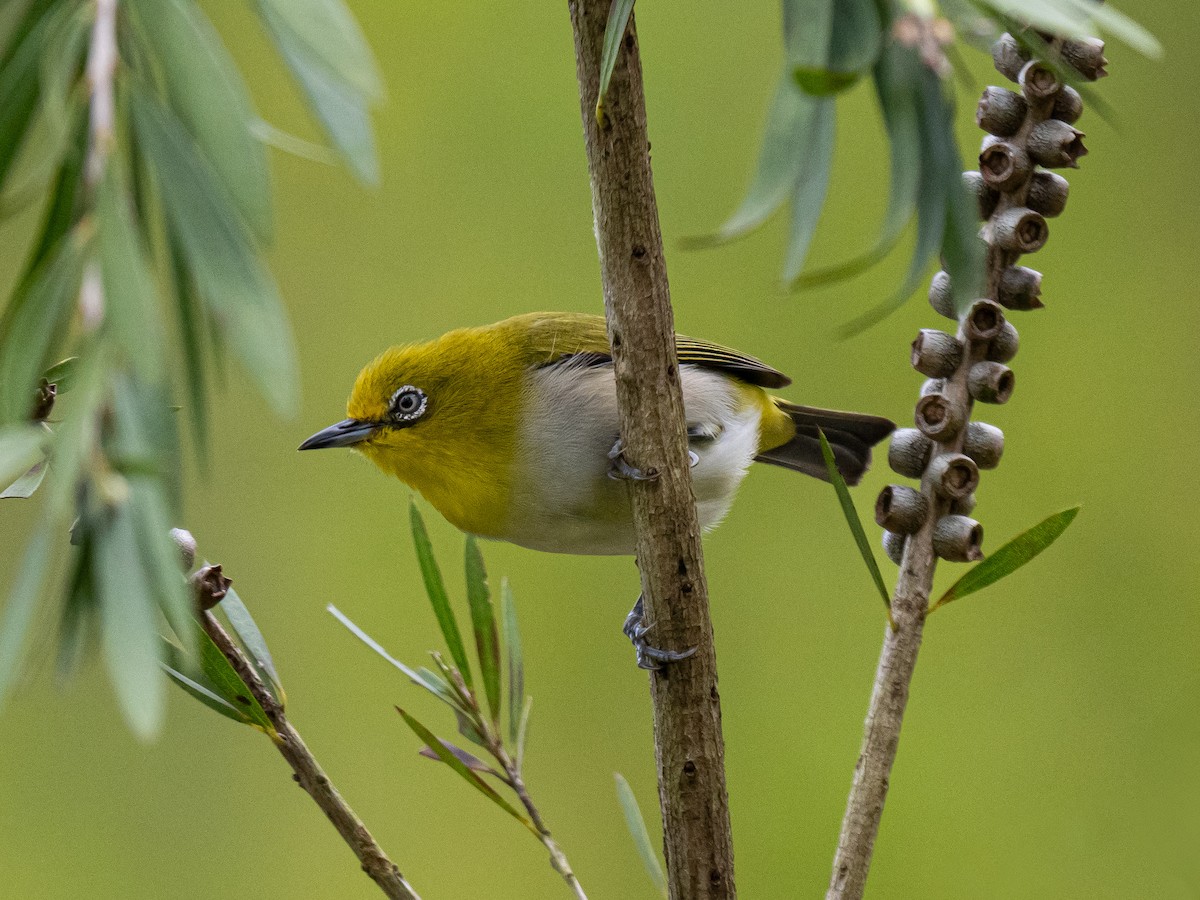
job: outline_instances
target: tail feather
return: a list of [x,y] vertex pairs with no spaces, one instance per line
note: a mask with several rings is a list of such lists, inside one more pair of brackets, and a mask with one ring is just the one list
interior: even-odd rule
[[780,446],[763,451],[756,457],[757,461],[785,467],[827,481],[829,477],[820,446],[818,430],[823,431],[833,451],[838,471],[849,485],[857,484],[871,463],[871,447],[887,437],[896,427],[889,419],[871,415],[799,406],[777,398],[772,398],[778,408],[791,418],[796,428],[795,436]]

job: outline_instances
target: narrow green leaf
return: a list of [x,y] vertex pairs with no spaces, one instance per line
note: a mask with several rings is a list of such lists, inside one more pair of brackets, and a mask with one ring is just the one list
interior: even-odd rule
[[835,102],[826,98],[817,102],[805,148],[801,151],[802,161],[792,201],[790,235],[782,275],[783,282],[789,285],[800,275],[824,204],[832,166],[835,136]]
[[604,103],[609,85],[634,6],[634,0],[612,0],[602,43],[602,49],[599,90],[595,113],[598,123],[604,124]]
[[516,763],[518,771],[522,771],[524,761],[532,704],[532,697],[527,695],[521,714],[516,742]]
[[1156,59],[1161,57],[1163,53],[1162,45],[1148,30],[1115,8],[1090,0],[1065,0],[1068,4],[1078,10],[1100,28],[1110,33],[1144,55]]
[[621,773],[614,773],[617,795],[628,830],[647,873],[654,885],[657,892],[664,898],[668,896],[666,879],[657,853],[652,844],[637,800],[627,781]]
[[398,706],[397,710],[408,725],[427,747],[434,751],[437,757],[498,806],[523,824],[540,840],[540,836],[529,820],[506,800],[448,749],[445,744],[423,725]]
[[171,521],[167,511],[163,485],[158,479],[144,476],[130,477],[130,506],[138,536],[141,558],[153,585],[158,604],[174,632],[187,650],[191,651],[195,644],[195,622],[191,595],[181,568],[179,552],[170,536]]
[[220,608],[243,646],[250,655],[256,671],[281,706],[286,705],[286,696],[272,657],[265,639],[249,611],[234,589],[230,587],[220,603]]
[[226,717],[240,724],[251,724],[251,720],[239,710],[202,684],[169,665],[161,663],[163,670],[173,682],[204,705]]
[[206,461],[208,452],[208,383],[204,347],[209,343],[208,322],[201,300],[197,293],[193,278],[187,267],[178,237],[173,228],[167,227],[166,252],[175,302],[175,308],[186,369],[185,386],[189,396],[189,411],[191,415],[191,431],[200,461]]
[[793,71],[793,77],[798,87],[807,94],[818,97],[829,97],[845,91],[857,83],[861,77],[862,72],[838,72],[821,69],[797,68]]
[[14,425],[0,427],[0,485],[7,486],[16,480],[23,477],[43,456],[43,446],[46,442],[48,435],[46,430],[36,425]]
[[1092,37],[1097,27],[1104,29],[1145,55],[1156,58],[1162,54],[1162,46],[1152,34],[1119,11],[1091,0],[988,0],[982,5],[1000,15],[1013,17],[1037,29],[1068,38]]
[[246,717],[247,723],[269,735],[277,734],[271,720],[226,657],[202,628],[197,628],[198,665],[199,673],[204,678],[192,677]]
[[[24,33],[17,31],[25,26],[30,8],[34,0],[6,0],[0,7],[0,64],[4,64],[15,39],[19,39]],[[45,5],[46,0],[40,0],[41,5]]]
[[247,90],[236,67],[212,25],[200,9],[190,0],[137,0],[133,4],[143,36],[143,44],[157,60],[165,76],[166,88],[172,106],[188,129],[246,223],[260,241],[269,241],[272,229],[269,173],[265,149],[251,130],[257,119]]
[[930,608],[930,612],[948,603],[991,585],[1025,565],[1051,545],[1062,534],[1075,518],[1081,507],[1077,506],[1052,515],[1036,525],[1018,535],[970,569],[943,594]]
[[73,129],[67,138],[67,149],[61,160],[55,182],[48,192],[49,201],[46,206],[38,236],[32,246],[17,288],[17,293],[24,293],[45,260],[55,252],[66,235],[76,226],[80,212],[77,201],[83,181],[82,172],[87,149],[88,108],[86,103],[76,103]]
[[290,414],[296,409],[298,394],[296,368],[290,331],[274,285],[261,262],[237,213],[231,208],[209,165],[196,153],[190,137],[178,120],[142,89],[131,90],[131,108],[138,141],[159,182],[170,227],[174,229],[188,267],[221,329],[266,397],[279,413]]
[[457,713],[461,713],[463,709],[462,701],[450,683],[440,675],[425,667],[420,667],[415,670],[418,679],[418,683],[439,699],[448,705]]
[[[44,459],[35,464],[26,472],[10,484],[0,492],[0,499],[27,499],[34,494],[44,479],[49,467],[48,461]],[[0,478],[0,484],[5,483]]]
[[329,604],[326,608],[328,612],[341,622],[350,632],[384,659],[408,677],[415,683],[429,689],[438,696],[438,691],[433,691],[417,672],[393,657],[377,642],[333,605]]
[[110,509],[105,520],[94,529],[95,550],[92,575],[100,600],[101,637],[105,660],[125,719],[136,735],[144,740],[152,739],[160,728],[165,711],[165,685],[160,672],[157,606],[149,579],[139,555],[137,536],[130,511],[126,504]]
[[834,0],[828,56],[828,69],[838,73],[863,73],[872,67],[879,57],[882,45],[883,27],[881,21],[881,4],[876,0]]
[[51,530],[48,517],[36,529],[27,547],[0,621],[0,712],[19,671],[22,660],[25,637],[31,623],[36,606],[44,586],[50,552]]
[[846,484],[837,467],[833,452],[823,431],[819,429],[818,434],[826,467],[847,523],[866,566],[890,615],[890,598],[881,573]]
[[55,385],[57,395],[61,396],[70,390],[73,385],[77,369],[78,357],[73,356],[62,360],[49,368],[42,373],[42,377],[47,383]]
[[313,60],[318,60],[339,78],[365,97],[372,99],[382,99],[383,84],[370,48],[354,16],[342,0],[259,0],[258,5],[263,15],[268,18],[272,28],[287,32],[292,40]]
[[422,515],[414,499],[410,499],[410,521],[415,550],[427,594],[450,655],[468,687],[473,686],[470,669],[464,643],[445,588]]
[[524,705],[524,670],[522,645],[516,615],[515,603],[507,577],[501,579],[501,609],[503,629],[503,640],[507,657],[509,737],[511,746],[515,747],[519,733],[521,716]]
[[493,722],[498,723],[500,714],[500,654],[495,611],[491,598],[484,563],[475,538],[469,534],[466,541],[465,564],[467,592],[481,674]]
[[91,579],[91,542],[84,533],[79,535],[77,551],[72,554],[71,567],[66,582],[63,611],[60,617],[56,671],[60,683],[65,683],[77,672],[96,621],[97,598]]
[[[507,784],[512,785],[506,775],[489,765],[473,754],[448,742],[438,739],[444,749],[456,756],[467,768],[474,772],[493,776]],[[426,746],[419,751],[419,755],[435,761],[443,760],[436,749]]]
[[17,30],[16,41],[0,67],[0,189],[3,187],[26,137],[36,109],[39,87],[39,66],[45,46],[45,38],[54,13],[44,15],[47,4],[37,3],[27,14]]

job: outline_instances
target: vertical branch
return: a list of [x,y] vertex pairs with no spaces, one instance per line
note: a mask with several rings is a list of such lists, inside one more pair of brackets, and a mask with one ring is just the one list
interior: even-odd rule
[[608,91],[603,126],[596,117],[602,45],[610,5],[609,0],[569,0],[609,337],[613,354],[621,435],[629,462],[654,478],[630,484],[642,589],[655,644],[670,649],[698,648],[693,656],[650,675],[666,862],[672,898],[734,898],[732,851],[716,666],[698,522],[692,492],[672,311],[651,169],[640,58],[634,21],[630,19]]

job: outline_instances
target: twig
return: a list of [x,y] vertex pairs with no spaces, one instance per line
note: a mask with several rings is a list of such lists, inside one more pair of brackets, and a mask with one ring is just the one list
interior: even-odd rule
[[261,706],[278,733],[273,738],[275,746],[293,769],[295,779],[308,793],[329,819],[359,860],[363,869],[379,886],[386,896],[395,900],[421,900],[376,842],[366,827],[341,796],[285,715],[282,708],[264,684],[246,656],[210,612],[200,612],[202,627],[228,660]]
[[[1005,34],[993,49],[998,70],[1021,84],[1021,94],[990,87],[980,102],[976,120],[991,133],[980,155],[981,171],[965,173],[976,189],[988,243],[986,296],[959,317],[944,272],[935,277],[929,298],[936,311],[960,321],[956,336],[924,331],[913,344],[912,365],[931,378],[916,409],[917,428],[898,431],[888,459],[899,474],[920,478],[928,512],[912,535],[889,534],[885,545],[903,548],[892,610],[896,627],[886,632],[826,900],[857,900],[863,896],[919,649],[938,556],[954,562],[980,558],[981,526],[965,515],[972,510],[979,469],[997,465],[1003,444],[999,430],[970,421],[975,402],[1004,403],[1012,390],[1012,372],[1004,365],[1017,351],[1017,334],[1000,307],[1021,310],[1040,308],[1040,274],[1015,265],[1021,254],[1037,251],[1047,238],[1044,217],[1060,214],[1066,201],[1066,181],[1038,167],[1072,166],[1085,151],[1071,126],[1082,109],[1078,93],[1061,85],[1048,68],[1030,58]],[[1103,70],[1102,43],[1056,41],[1051,50],[1078,50]]]
[[668,649],[698,648],[693,656],[650,676],[659,789],[670,898],[731,898],[736,896],[715,655],[699,529],[692,492],[671,305],[651,169],[641,66],[634,17],[630,18],[605,100],[603,125],[596,116],[603,39],[610,0],[571,0],[569,6],[574,35],[581,108],[608,327],[615,371],[621,435],[629,462],[655,478],[630,485],[646,619],[654,623],[654,643]]

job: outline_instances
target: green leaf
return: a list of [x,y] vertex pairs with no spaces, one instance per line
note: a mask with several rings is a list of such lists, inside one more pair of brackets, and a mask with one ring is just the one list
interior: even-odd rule
[[459,705],[456,697],[452,699],[445,696],[439,687],[428,682],[421,675],[419,670],[414,670],[392,656],[377,642],[333,605],[329,604],[326,609],[353,634],[361,641],[418,685],[424,687],[440,699],[452,705]]
[[167,511],[163,484],[156,478],[132,475],[129,479],[130,489],[130,503],[137,531],[142,561],[152,581],[159,606],[166,616],[171,627],[186,649],[191,650],[195,643],[195,623],[192,598],[182,571],[178,549],[170,536],[171,521]]
[[264,636],[245,605],[233,588],[229,588],[220,603],[220,609],[224,613],[237,637],[250,656],[257,673],[282,707],[286,704],[286,695]]
[[48,4],[38,2],[30,9],[17,29],[14,44],[0,65],[0,189],[4,186],[13,164],[25,140],[36,109],[39,90],[39,67],[45,47],[46,35],[54,14],[44,14]]
[[0,710],[2,710],[7,696],[18,673],[24,656],[23,649],[24,641],[45,582],[50,552],[51,529],[48,516],[35,531],[28,545],[10,593],[0,626]]
[[604,104],[609,85],[634,6],[634,0],[612,0],[603,38],[599,88],[595,114],[598,123],[603,126],[605,117]]
[[265,396],[280,414],[292,414],[298,403],[297,374],[290,331],[273,282],[263,266],[237,213],[231,208],[207,163],[197,154],[183,126],[153,98],[140,89],[131,90],[131,107],[136,134],[144,153],[160,183],[168,223],[178,237],[182,255],[215,319]]
[[473,771],[427,728],[401,708],[397,707],[397,711],[412,730],[437,757],[498,806],[523,824],[540,840],[540,836],[530,821]]
[[159,670],[159,642],[157,608],[152,587],[142,562],[132,516],[126,503],[109,509],[106,517],[94,530],[95,548],[92,577],[99,594],[102,644],[105,660],[125,719],[136,735],[144,740],[152,739],[160,728],[165,711],[165,685]]
[[86,104],[79,103],[75,113],[73,129],[67,139],[67,150],[61,161],[55,182],[48,192],[49,197],[38,236],[32,247],[17,289],[18,293],[25,292],[44,261],[59,247],[61,241],[77,224],[80,212],[77,202],[83,183],[82,173],[87,149],[88,108]]
[[414,545],[425,588],[439,626],[453,660],[467,686],[472,687],[473,683],[463,640],[447,594],[422,515],[414,499],[410,499],[410,521]]
[[273,724],[260,704],[229,661],[205,631],[201,628],[197,628],[198,663],[199,673],[204,677],[195,679],[243,715],[248,724],[271,736],[278,735]]
[[639,856],[657,892],[664,898],[668,896],[667,885],[662,866],[649,837],[643,816],[635,796],[626,779],[619,773],[614,773],[617,794],[627,827]]
[[91,579],[91,541],[84,532],[79,537],[79,546],[71,561],[71,568],[66,583],[63,611],[60,619],[56,668],[59,681],[63,684],[77,672],[96,622],[98,602]]
[[518,772],[523,770],[523,766],[532,705],[532,697],[527,695],[525,699],[524,706],[521,713],[516,741],[516,763]]
[[[444,749],[456,756],[467,768],[476,773],[487,774],[497,778],[507,784],[511,784],[507,776],[469,752],[448,742],[438,739]],[[432,760],[441,761],[441,757],[436,749],[426,746],[419,751],[419,755]]]
[[8,486],[16,480],[23,477],[43,456],[43,446],[46,442],[48,435],[44,428],[34,425],[13,425],[0,428],[0,485]]
[[378,98],[381,88],[370,51],[349,12],[339,0],[260,0],[258,7],[280,53],[298,81],[328,135],[358,177],[368,184],[378,183],[379,170],[367,103]]
[[42,377],[47,383],[55,385],[57,395],[61,396],[70,390],[74,383],[77,370],[78,357],[73,356],[62,360],[47,369],[42,373]]
[[782,275],[784,282],[790,285],[801,272],[824,204],[832,166],[835,136],[835,106],[833,100],[820,100],[817,104],[801,155],[801,162],[794,195],[792,201],[790,235]]
[[823,69],[795,68],[793,72],[793,77],[798,87],[807,94],[818,97],[829,97],[847,90],[859,81],[861,77],[862,72],[836,72]]
[[501,578],[501,607],[503,638],[507,657],[509,736],[511,745],[515,748],[519,734],[521,716],[524,705],[524,671],[522,646],[518,626],[514,599],[507,578]]
[[206,318],[201,300],[197,294],[193,279],[187,269],[178,237],[173,229],[167,228],[167,255],[176,307],[180,338],[186,367],[185,385],[189,395],[192,432],[199,458],[203,461],[207,458],[208,442],[207,378],[204,349],[209,337]]
[[988,0],[984,6],[1001,15],[1015,18],[1037,29],[1070,38],[1092,37],[1097,27],[1103,28],[1145,55],[1157,58],[1163,53],[1160,43],[1144,28],[1120,12],[1092,0]]
[[846,484],[837,467],[833,452],[822,430],[818,429],[820,443],[827,470],[848,525],[861,555],[885,605],[888,609],[889,620],[891,619],[890,598],[881,573]]
[[[49,467],[47,460],[43,459],[35,464],[26,472],[10,484],[4,490],[0,491],[0,499],[27,499],[34,494],[44,479]],[[0,485],[4,481],[0,479]]]
[[188,0],[136,0],[137,21],[142,27],[142,43],[156,59],[165,76],[166,89],[173,109],[188,129],[249,228],[260,241],[269,241],[272,230],[269,174],[265,148],[251,131],[257,119],[247,90],[236,67],[212,25],[198,7]]
[[498,723],[500,714],[500,660],[499,641],[494,606],[491,600],[485,567],[476,539],[471,534],[466,538],[465,567],[468,601],[470,610],[483,683],[493,721]]
[[185,670],[190,671],[191,667],[180,649],[164,638],[164,653],[168,659],[159,663],[169,678],[186,692],[208,707],[240,724],[251,724],[250,718],[218,694],[211,685],[207,685],[202,675],[197,677],[197,673],[185,674]]
[[930,606],[930,612],[948,603],[991,585],[1025,565],[1047,548],[1062,534],[1075,518],[1081,508],[1077,506],[1052,515],[1014,538],[969,570],[940,598]]

